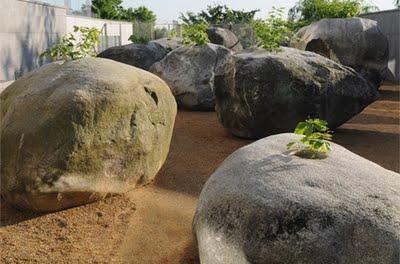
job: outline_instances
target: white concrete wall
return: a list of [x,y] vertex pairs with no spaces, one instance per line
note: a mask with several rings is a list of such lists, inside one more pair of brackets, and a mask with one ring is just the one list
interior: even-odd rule
[[36,68],[40,65],[39,54],[54,45],[59,37],[65,34],[66,30],[66,9],[62,7],[58,7],[27,0],[0,0],[0,81],[9,80],[13,80],[16,75],[20,75]]
[[97,19],[88,17],[68,15],[66,18],[66,26],[68,34],[73,32],[73,26],[94,27],[102,31],[102,35],[113,36],[121,36],[121,45],[132,43],[128,40],[132,33],[132,23],[126,22],[109,20]]
[[399,83],[400,81],[400,9],[393,9],[395,10],[390,10],[373,13],[367,14],[362,15],[361,17],[366,18],[377,21],[381,31],[385,34],[389,41],[389,61],[388,68],[389,66],[388,80],[393,81]]
[[[67,9],[61,6],[55,6],[32,0],[0,0],[0,81],[13,80],[47,62],[39,57],[41,53],[50,48],[63,36],[67,33],[72,33],[74,25],[78,26],[95,27],[102,30],[102,39],[109,42],[100,46],[103,49],[113,45],[123,45],[131,43],[128,39],[132,34],[132,23],[117,21],[97,19],[89,17],[71,15],[67,15]],[[109,39],[105,38],[104,35],[111,36]]]

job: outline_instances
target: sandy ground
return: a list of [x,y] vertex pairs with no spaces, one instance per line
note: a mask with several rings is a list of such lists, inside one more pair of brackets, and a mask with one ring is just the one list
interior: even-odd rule
[[[51,214],[39,215],[15,210],[3,202],[1,204],[0,254],[0,263],[198,263],[197,251],[191,229],[191,225],[197,199],[203,185],[209,176],[228,155],[238,148],[251,142],[231,136],[219,125],[215,113],[187,112],[180,111],[178,114],[170,153],[154,184],[135,190],[123,196],[112,197],[95,203]],[[360,114],[336,131],[334,140],[356,153],[381,165],[386,168],[399,172],[400,102],[399,98],[400,86],[383,86],[381,93],[381,99],[368,107]]]

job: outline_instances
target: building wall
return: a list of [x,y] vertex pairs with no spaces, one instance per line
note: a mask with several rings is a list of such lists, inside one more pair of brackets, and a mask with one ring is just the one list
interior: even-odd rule
[[393,9],[395,10],[390,10],[362,15],[362,17],[377,21],[379,26],[381,30],[387,37],[389,41],[389,66],[388,80],[393,81],[399,83],[400,81],[400,9]]
[[68,15],[66,18],[66,24],[67,32],[72,33],[74,25],[88,27],[94,27],[102,31],[102,35],[113,37],[120,37],[120,45],[123,45],[131,43],[128,39],[132,34],[132,23],[120,21],[106,20],[80,16]]
[[61,37],[67,33],[73,33],[73,25],[79,26],[94,27],[102,30],[102,35],[101,39],[104,43],[100,47],[100,51],[111,46],[122,45],[130,43],[128,39],[132,33],[132,23],[98,19],[87,17],[71,15],[67,15],[67,9],[62,6],[56,6],[32,0],[0,0],[0,82],[15,79],[47,62],[38,56],[44,51],[52,47]]
[[66,31],[66,9],[62,7],[54,6],[33,1],[25,0],[0,0],[0,81],[5,80],[12,80],[22,74],[38,67],[42,63],[38,55],[54,44],[60,36],[64,35]]

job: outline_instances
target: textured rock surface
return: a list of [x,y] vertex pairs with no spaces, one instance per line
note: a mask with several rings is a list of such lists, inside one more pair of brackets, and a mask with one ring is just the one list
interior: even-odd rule
[[296,41],[291,45],[297,48],[318,53],[344,65],[351,67],[360,73],[378,88],[385,76],[389,58],[388,41],[386,37],[380,30],[376,21],[360,18],[350,18],[346,19],[323,19],[308,26],[301,28],[294,38]]
[[258,263],[339,263],[372,264],[378,263],[397,264],[400,256],[400,175],[384,168],[359,156],[336,144],[332,144],[333,150],[327,158],[322,160],[303,159],[286,153],[286,144],[299,136],[292,134],[280,134],[263,139],[240,149],[227,158],[208,180],[201,193],[193,224],[194,231],[197,237],[201,263],[225,264]]
[[105,59],[89,58],[80,60],[46,65],[16,81],[1,94],[1,195],[10,203],[20,207],[40,211],[53,211],[89,202],[109,193],[120,193],[149,182],[153,179],[165,160],[168,152],[176,113],[176,103],[167,85],[160,79],[152,74],[128,65]]
[[150,41],[150,43],[156,43],[160,45],[166,49],[166,50],[171,51],[182,46],[183,46],[183,39],[178,37],[174,37],[176,38],[163,38],[155,40]]
[[168,50],[161,45],[157,43],[140,44],[136,44],[132,43],[127,45],[112,47],[98,54],[98,57],[111,59],[120,62],[127,64],[146,70],[148,70],[154,63],[159,61],[164,58],[168,54]]
[[211,43],[215,44],[222,45],[231,50],[234,52],[237,52],[243,50],[243,48],[239,40],[235,34],[231,31],[227,29],[219,27],[210,27],[207,31],[208,37]]
[[216,110],[222,124],[234,134],[241,137],[252,138],[259,138],[269,135],[293,131],[298,122],[302,121],[309,117],[318,117],[328,121],[329,127],[334,129],[344,123],[377,98],[378,94],[377,90],[352,69],[341,65],[315,53],[303,51],[291,48],[284,48],[278,53],[269,53],[263,50],[244,51],[233,55],[225,65],[225,69],[219,72],[223,74],[215,77]]
[[219,75],[223,65],[230,56],[231,52],[222,46],[213,44],[208,44],[201,46],[186,46],[176,49],[171,52],[161,61],[153,65],[150,71],[161,77],[170,87],[177,101],[179,107],[191,110],[214,110],[215,105],[214,84],[214,76]]

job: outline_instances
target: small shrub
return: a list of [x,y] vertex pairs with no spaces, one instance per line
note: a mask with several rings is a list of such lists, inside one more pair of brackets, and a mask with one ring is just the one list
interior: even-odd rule
[[295,129],[294,133],[305,136],[299,140],[293,141],[287,144],[287,148],[290,150],[296,150],[296,155],[309,158],[318,158],[325,155],[331,151],[331,146],[329,141],[333,138],[330,132],[326,121],[318,119],[308,119],[304,122],[300,122]]
[[208,38],[207,30],[208,28],[208,24],[206,23],[198,23],[200,24],[185,25],[183,29],[183,43],[186,45],[204,45],[210,42]]
[[96,56],[97,51],[96,49],[99,42],[99,36],[101,32],[95,28],[82,27],[74,26],[74,33],[80,33],[80,38],[78,39],[72,34],[68,34],[64,36],[58,44],[54,45],[51,49],[44,52],[39,57],[50,57],[54,60],[74,60],[90,56]]
[[178,33],[176,29],[174,28],[175,29],[170,29],[172,30],[168,31],[167,36],[168,39],[172,39],[178,36]]
[[138,44],[149,44],[147,43],[151,40],[150,38],[145,36],[141,36],[131,35],[128,40],[129,40],[133,43]]
[[263,20],[258,20],[254,21],[253,25],[253,29],[257,40],[257,46],[265,49],[269,51],[279,51],[281,45],[287,45],[290,41],[294,33],[294,25],[288,21],[283,18],[284,14],[284,8],[277,8],[273,7],[272,11],[269,11],[267,19]]

